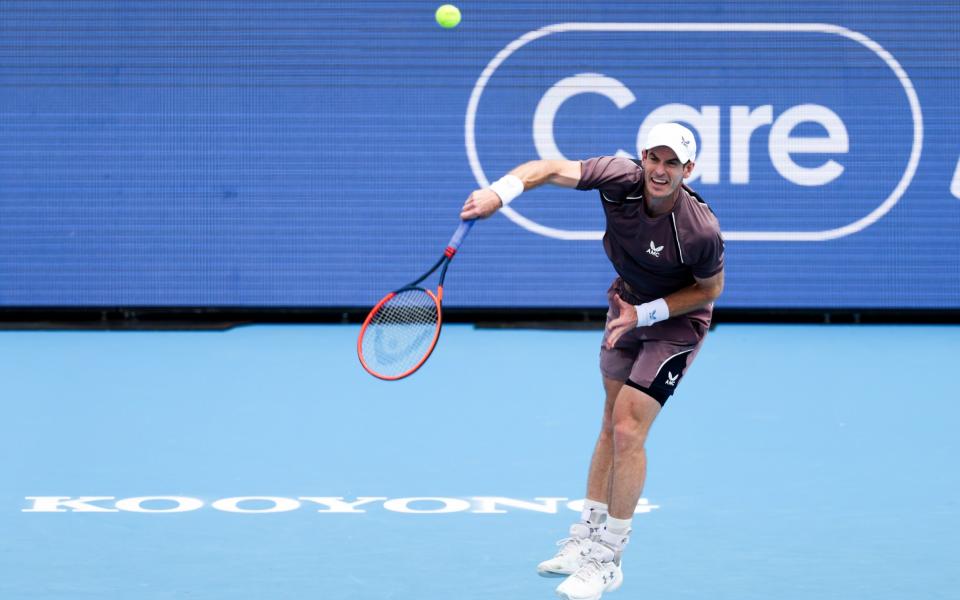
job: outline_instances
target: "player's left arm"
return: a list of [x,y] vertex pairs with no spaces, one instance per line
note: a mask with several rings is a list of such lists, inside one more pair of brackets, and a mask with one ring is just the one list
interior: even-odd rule
[[[614,301],[619,307],[619,316],[607,324],[607,347],[612,348],[621,336],[640,325],[640,318],[646,319],[642,325],[647,325],[691,312],[707,306],[716,300],[724,289],[724,273],[722,269],[717,273],[707,278],[694,277],[694,284],[670,294],[659,300],[637,306],[628,303],[615,294]],[[665,302],[667,311],[663,310],[659,302]],[[657,314],[659,310],[662,314]]]
[[669,315],[673,317],[688,313],[705,307],[713,302],[721,295],[724,285],[724,273],[722,269],[713,276],[705,278],[694,277],[696,283],[668,295],[664,298],[669,309]]

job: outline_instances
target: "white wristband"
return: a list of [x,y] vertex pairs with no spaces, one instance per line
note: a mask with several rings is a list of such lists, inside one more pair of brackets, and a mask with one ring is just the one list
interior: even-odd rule
[[510,202],[523,193],[524,189],[524,184],[518,177],[509,174],[504,176],[497,181],[490,185],[490,189],[494,191],[500,198],[502,202],[502,206],[507,206]]
[[669,309],[667,304],[663,298],[661,298],[653,301],[635,306],[638,318],[637,327],[643,327],[651,325],[669,318]]

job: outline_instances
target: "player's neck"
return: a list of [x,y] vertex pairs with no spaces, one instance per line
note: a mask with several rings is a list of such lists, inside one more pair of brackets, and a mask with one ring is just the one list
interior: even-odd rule
[[658,217],[671,212],[676,204],[679,194],[679,186],[670,196],[659,198],[654,197],[649,195],[645,197],[644,208],[648,217]]

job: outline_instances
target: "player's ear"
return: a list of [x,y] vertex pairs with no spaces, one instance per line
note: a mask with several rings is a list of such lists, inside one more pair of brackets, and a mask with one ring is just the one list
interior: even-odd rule
[[691,176],[693,170],[695,165],[694,161],[690,160],[684,165],[683,174],[683,178],[685,179]]

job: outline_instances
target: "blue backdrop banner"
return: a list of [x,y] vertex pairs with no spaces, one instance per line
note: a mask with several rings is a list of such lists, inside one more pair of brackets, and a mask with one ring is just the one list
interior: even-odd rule
[[[438,2],[176,1],[167,2],[4,0],[0,13],[0,306],[183,306],[352,307],[368,305],[433,264],[457,225],[459,208],[471,190],[487,185],[521,162],[538,158],[578,159],[609,154],[637,157],[648,129],[660,121],[681,120],[695,131],[700,151],[691,185],[713,206],[727,239],[727,289],[718,306],[730,308],[960,308],[960,8],[956,3],[692,1],[679,13],[675,2],[461,2],[462,24],[446,30],[433,21]],[[599,195],[546,186],[529,193],[474,229],[448,274],[446,301],[452,307],[600,307],[613,274],[599,242],[604,226]]]

